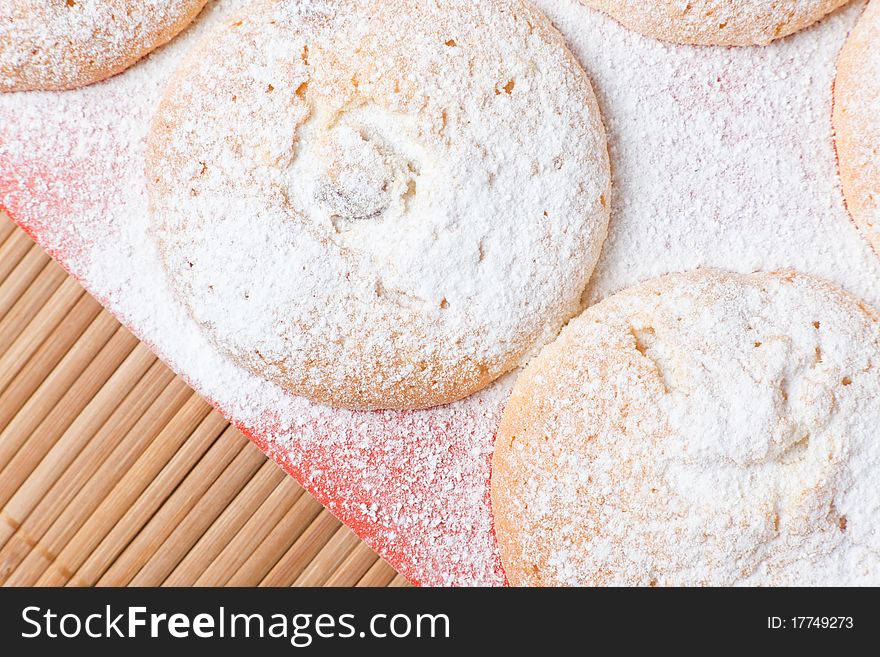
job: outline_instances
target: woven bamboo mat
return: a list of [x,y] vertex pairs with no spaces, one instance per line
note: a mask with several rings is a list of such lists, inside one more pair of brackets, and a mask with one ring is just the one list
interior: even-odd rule
[[165,585],[366,586],[406,585],[406,581],[276,466],[158,360],[5,216],[0,214],[0,584],[8,586],[48,585],[151,586]]

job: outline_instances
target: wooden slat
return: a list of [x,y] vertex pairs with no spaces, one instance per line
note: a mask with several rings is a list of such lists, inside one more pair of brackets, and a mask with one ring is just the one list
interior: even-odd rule
[[16,227],[14,223],[10,221],[0,212],[0,245],[2,245],[9,235],[13,233]]
[[252,553],[248,554],[244,561],[235,572],[231,574],[225,583],[234,586],[246,586],[253,582],[263,582],[265,577],[285,555],[288,550],[309,526],[322,510],[321,505],[307,495],[302,495],[297,501],[279,521]]
[[357,587],[381,587],[388,586],[397,574],[395,570],[388,565],[383,559],[378,559],[373,565],[356,584]]
[[[26,291],[49,261],[49,257],[34,243],[27,252],[15,266],[15,267],[0,285],[0,318],[4,317]],[[14,264],[10,262],[7,266]]]
[[177,523],[160,548],[150,555],[143,567],[131,581],[132,586],[158,586],[163,582],[189,550],[209,528],[235,496],[259,470],[261,464],[265,462],[265,457],[253,444],[248,443],[242,449],[181,521]]
[[[47,379],[81,337],[89,330],[100,311],[100,307],[89,295],[83,295],[65,319],[39,348],[31,354],[26,364],[0,395],[0,426],[6,426],[11,420]],[[108,327],[112,327],[112,323],[108,322]]]
[[[340,526],[332,538],[294,581],[294,586],[321,586],[327,584],[334,574],[343,564],[347,562],[351,554],[361,542],[351,530],[344,526]],[[352,579],[356,582],[360,573],[352,572]]]
[[[116,483],[133,463],[163,426],[170,421],[176,411],[192,393],[182,382],[172,380],[167,386],[158,374],[151,380],[148,372],[132,395],[141,395],[142,400],[150,400],[159,389],[152,403],[142,401],[140,407],[147,407],[135,423],[106,424],[73,464],[21,527],[32,538],[39,538],[42,550],[34,550],[17,570],[16,577],[9,581],[14,584],[33,585],[51,564],[77,531],[106,497]],[[91,472],[89,464],[101,462],[100,466]],[[138,413],[133,408],[131,417]]]
[[406,583],[383,561],[163,365],[20,230],[0,214],[0,583],[8,586],[159,585],[265,585],[386,586]]
[[123,363],[137,345],[136,339],[119,326],[105,345],[101,335],[91,334],[85,344],[80,341],[48,378],[33,396],[27,400],[11,422],[0,433],[0,503],[5,505],[40,462],[43,457],[70,426],[77,421],[87,405],[107,381],[101,376],[101,372],[113,371]]
[[162,546],[168,537],[218,478],[243,450],[246,440],[229,427],[213,445],[123,552],[97,583],[118,586],[129,584],[141,569]]
[[[141,410],[134,395],[127,406],[122,404],[156,360],[146,347],[138,345],[107,381],[43,458],[31,469],[25,470],[15,458],[10,464],[12,471],[9,477],[0,482],[0,490],[8,488],[16,481],[20,481],[14,493],[5,506],[4,512],[20,526],[73,462],[82,450],[107,421],[112,419],[110,430],[119,424],[129,422],[134,414]],[[0,528],[0,546],[5,545],[8,535]],[[19,451],[16,456],[30,455],[30,450]],[[33,457],[26,459],[33,464]],[[0,561],[3,553],[0,548]]]
[[200,535],[186,555],[163,582],[162,586],[193,586],[197,575],[204,572],[229,542],[286,477],[285,473],[272,462],[264,459],[259,471],[225,508],[209,529]]
[[[116,447],[126,445],[130,449],[136,449],[136,444],[130,441],[124,444],[124,439],[130,435],[138,436],[131,430],[155,400],[172,387],[173,375],[154,359],[153,366],[143,375],[89,440],[62,442],[56,445],[7,505],[7,514],[19,522],[20,528],[0,551],[0,559],[8,565],[12,562],[4,557],[6,551],[21,555],[22,549],[16,543],[39,543],[40,550],[49,561],[54,560],[56,553],[53,537],[46,535],[57,519],[77,496],[79,491],[88,483],[101,489],[106,487],[107,473],[116,470],[116,460],[127,450]],[[19,568],[20,576],[11,576],[10,584],[29,585],[32,573],[24,568]],[[67,513],[73,524],[83,509],[74,507]],[[85,503],[98,503],[92,495]],[[49,478],[41,471],[46,464],[45,472],[51,473]],[[62,520],[62,526],[67,526],[67,520]],[[177,390],[185,387],[180,383]],[[124,462],[119,469],[126,467]]]
[[202,586],[217,586],[226,584],[256,550],[261,547],[264,540],[287,514],[304,492],[291,478],[284,478],[261,505],[246,519],[246,523],[229,541],[192,584]]
[[388,585],[390,587],[405,587],[410,586],[408,582],[401,574],[396,574],[392,580]]
[[[319,513],[276,564],[262,580],[260,585],[267,586],[291,586],[308,567],[311,562],[318,557],[321,550],[330,543],[341,523],[325,509],[321,509]],[[331,559],[330,563],[335,564],[335,559]],[[334,545],[333,551],[338,550]]]
[[[6,237],[0,245],[0,282],[4,282],[9,275],[15,268],[28,251],[35,245],[23,231],[15,230]],[[0,215],[0,221],[8,223],[8,219]]]
[[[59,311],[51,302],[69,303],[71,294],[77,297],[83,292],[76,282],[67,278],[62,268],[53,262],[49,262],[39,273],[33,282],[17,300],[6,314],[0,321],[0,354],[4,354],[19,337],[24,330],[42,310],[53,315]],[[52,295],[63,285],[60,299],[52,299]]]
[[70,278],[62,283],[49,300],[26,326],[16,340],[0,354],[0,393],[4,390],[21,370],[31,357],[77,305],[80,299],[84,295],[82,289]]
[[351,587],[359,584],[379,560],[378,556],[365,543],[358,541],[354,548],[346,558],[330,576],[324,584],[328,586]]
[[181,447],[174,447],[174,453],[156,476],[141,476],[141,471],[133,469],[129,472],[130,484],[120,483],[123,492],[121,503],[117,505],[114,500],[108,499],[107,508],[93,514],[95,524],[101,526],[106,532],[97,547],[90,549],[88,535],[81,540],[86,545],[76,550],[82,554],[81,562],[72,562],[77,567],[76,584],[94,585],[114,563],[119,556],[150,520],[155,513],[228,426],[228,422],[215,413],[210,413],[188,437]]

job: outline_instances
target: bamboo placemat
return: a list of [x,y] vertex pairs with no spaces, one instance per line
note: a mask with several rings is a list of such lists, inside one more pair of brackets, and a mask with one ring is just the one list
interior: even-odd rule
[[5,216],[0,214],[0,585],[82,585],[399,586],[407,582],[180,380]]

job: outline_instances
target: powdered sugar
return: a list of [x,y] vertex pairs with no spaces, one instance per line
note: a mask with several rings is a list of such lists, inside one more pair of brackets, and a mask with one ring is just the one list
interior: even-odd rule
[[173,287],[215,344],[241,364],[312,400],[353,408],[423,408],[464,398],[514,367],[523,354],[549,340],[576,311],[606,234],[609,172],[604,132],[589,82],[545,18],[517,0],[449,1],[437,6],[411,0],[362,0],[305,11],[299,2],[272,0],[249,5],[247,15],[208,37],[177,74],[155,120],[147,168],[156,235]]
[[880,49],[877,45],[880,40],[880,2],[874,1],[868,7],[848,40],[839,58],[838,75],[835,84],[835,103],[834,120],[842,181],[848,208],[857,224],[876,250],[880,250],[880,151]]
[[593,302],[634,283],[670,271],[712,266],[744,271],[789,267],[828,279],[876,305],[880,263],[852,226],[842,201],[833,147],[830,115],[836,55],[865,4],[860,1],[834,14],[815,27],[763,48],[700,48],[675,46],[640,37],[590,12],[579,12],[573,1],[539,3],[564,35],[593,80],[608,131],[614,184],[610,230],[589,297]]
[[[177,371],[239,424],[408,577],[427,584],[502,583],[488,500],[489,459],[494,431],[511,382],[509,376],[476,396],[446,407],[418,413],[332,411],[289,396],[219,356],[169,290],[148,232],[143,165],[147,126],[169,75],[205,29],[244,4],[229,0],[209,5],[190,31],[127,72],[103,84],[64,94],[0,95],[0,202]],[[742,271],[794,267],[829,279],[877,305],[879,264],[848,219],[836,179],[830,120],[834,59],[863,4],[857,3],[814,28],[764,48],[714,49],[669,46],[631,33],[610,19],[571,0],[541,0],[537,3],[560,29],[594,83],[608,130],[614,181],[610,234],[588,295],[593,301],[653,275],[710,264]]]
[[518,584],[729,585],[856,585],[880,582],[880,505],[874,491],[880,460],[876,431],[880,420],[880,314],[823,282],[793,273],[740,275],[705,270],[657,279],[608,298],[571,323],[518,380],[499,434],[493,481],[493,497],[509,577]]
[[166,42],[190,22],[207,0],[5,0],[0,6],[0,90],[25,89],[63,89],[90,83],[119,72],[157,46]]
[[608,13],[630,29],[645,35],[678,43],[733,46],[765,45],[776,39],[787,36],[810,25],[850,0],[587,0],[582,0],[585,4]]

